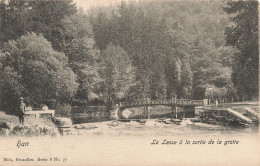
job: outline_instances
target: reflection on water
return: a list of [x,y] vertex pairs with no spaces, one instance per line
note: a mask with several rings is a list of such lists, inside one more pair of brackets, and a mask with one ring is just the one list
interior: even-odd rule
[[113,119],[110,115],[109,113],[101,113],[97,114],[91,113],[87,113],[85,114],[76,114],[71,117],[73,124],[89,123],[96,122],[100,122],[104,121],[113,120]]

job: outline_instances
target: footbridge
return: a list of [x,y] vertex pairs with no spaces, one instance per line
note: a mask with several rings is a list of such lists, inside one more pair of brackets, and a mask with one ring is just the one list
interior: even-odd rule
[[134,107],[151,106],[157,105],[172,106],[202,106],[203,104],[203,100],[195,100],[185,99],[181,99],[171,98],[173,99],[159,100],[148,100],[148,99],[144,101],[128,102],[124,102],[119,104],[119,107],[128,108]]
[[190,117],[190,118],[195,116],[195,107],[198,106],[202,106],[203,104],[203,100],[199,100],[181,99],[171,98],[173,99],[159,100],[151,100],[147,99],[142,101],[120,103],[119,106],[119,112],[118,110],[119,119],[146,119],[153,118],[168,117],[177,118],[182,117],[186,118]]

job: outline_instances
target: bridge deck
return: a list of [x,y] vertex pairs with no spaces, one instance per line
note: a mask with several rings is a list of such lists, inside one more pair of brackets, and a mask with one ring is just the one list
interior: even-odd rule
[[160,100],[142,101],[130,103],[120,103],[119,107],[135,107],[146,106],[163,105],[168,105],[185,106],[199,106],[203,105],[203,100],[197,100],[181,99],[170,99],[166,100]]

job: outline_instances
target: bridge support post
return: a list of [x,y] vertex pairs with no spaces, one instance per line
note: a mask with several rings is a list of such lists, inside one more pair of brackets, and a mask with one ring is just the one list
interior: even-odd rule
[[176,113],[178,113],[176,104],[175,107],[175,118],[177,119],[178,118],[178,114]]
[[183,118],[186,118],[186,111],[184,107],[185,106],[182,106],[183,112]]
[[174,118],[174,111],[173,104],[171,104],[171,110],[172,118]]
[[147,114],[147,119],[150,119],[150,115],[148,107],[148,105],[146,106]]
[[144,119],[146,119],[146,104],[144,107]]
[[203,99],[203,109],[207,108],[208,104],[208,99]]
[[144,105],[144,117],[145,119],[149,119],[149,116],[148,105]]

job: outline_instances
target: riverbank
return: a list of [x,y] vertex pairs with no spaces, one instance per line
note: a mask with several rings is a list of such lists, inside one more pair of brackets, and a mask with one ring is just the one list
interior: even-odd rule
[[226,136],[234,135],[238,136],[247,135],[256,135],[259,133],[258,126],[245,127],[237,128],[226,126],[212,125],[199,122],[191,122],[191,119],[184,119],[178,124],[174,123],[168,124],[161,122],[157,119],[150,119],[143,121],[139,122],[135,121],[124,122],[116,121],[105,121],[101,122],[89,123],[75,124],[68,128],[63,129],[63,136],[77,136],[75,135],[83,136],[106,136],[119,137],[130,136],[136,137],[167,136],[183,136],[200,135],[204,135],[204,136],[208,135],[212,136],[213,135],[228,135]]
[[[91,137],[96,136],[103,136],[122,137],[127,136],[140,137],[163,136],[181,136],[202,135],[206,136],[219,135],[258,135],[259,131],[258,126],[244,127],[240,127],[224,126],[208,124],[199,122],[195,122],[192,119],[188,118],[176,121],[176,120],[168,118],[169,119],[148,119],[138,120],[118,121],[114,120],[98,122],[75,124],[70,124],[58,130],[57,126],[53,123],[53,119],[45,117],[41,118],[29,117],[25,117],[25,124],[23,125],[19,124],[18,117],[13,115],[8,115],[3,112],[0,112],[0,136],[20,136],[24,137],[51,136],[58,136],[61,134],[64,136],[87,136]],[[71,120],[67,118],[63,118],[63,119]]]
[[56,136],[60,135],[58,130],[57,128],[52,122],[50,118],[43,118],[27,117],[27,115],[24,119],[24,125],[20,124],[19,125],[19,120],[17,116],[13,115],[9,115],[4,112],[0,111],[0,136],[22,136],[26,137],[37,136]]

